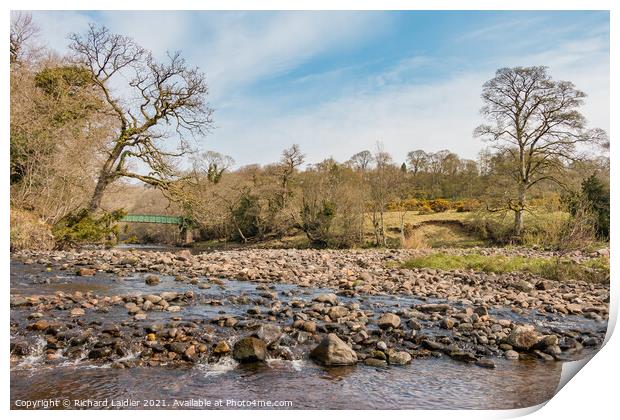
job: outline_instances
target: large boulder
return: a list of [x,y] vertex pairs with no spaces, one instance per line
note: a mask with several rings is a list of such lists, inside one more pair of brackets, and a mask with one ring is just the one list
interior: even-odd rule
[[233,350],[233,358],[242,363],[251,363],[253,362],[264,361],[266,357],[266,344],[263,340],[253,337],[245,337],[235,343]]
[[357,363],[357,354],[344,342],[334,334],[330,333],[314,348],[310,354],[310,357],[320,363],[326,366],[334,366],[353,365]]
[[541,338],[535,330],[533,326],[528,325],[524,326],[517,326],[514,328],[506,339],[506,342],[514,348],[518,350],[529,350],[539,342]]

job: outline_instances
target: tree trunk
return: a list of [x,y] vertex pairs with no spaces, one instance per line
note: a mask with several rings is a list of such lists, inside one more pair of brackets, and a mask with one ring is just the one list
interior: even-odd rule
[[120,156],[124,148],[124,142],[125,136],[123,132],[115,142],[116,143],[107,160],[99,173],[99,177],[92,197],[88,207],[88,212],[93,213],[99,209],[100,207],[104,192],[108,185],[114,180],[115,176],[113,169],[115,163]]
[[382,206],[380,214],[380,225],[382,241],[384,247],[387,247],[387,242],[385,230],[384,217],[384,210]]
[[99,209],[100,207],[104,192],[106,188],[110,182],[111,178],[109,174],[106,174],[102,171],[97,183],[92,197],[89,204],[88,209],[88,213],[93,213]]
[[400,235],[401,247],[404,247],[405,245],[406,237],[405,239],[404,222],[404,218],[406,214],[406,211],[401,211],[400,216]]
[[524,210],[522,208],[518,208],[520,209],[515,210],[514,232],[514,234],[517,238],[521,238],[522,237],[523,229],[523,214]]
[[514,231],[514,235],[521,240],[523,232],[523,218],[524,212],[526,205],[526,190],[525,185],[520,185],[519,187],[517,208],[516,208],[515,212]]
[[377,247],[380,246],[379,222],[378,219],[376,209],[373,209],[372,217],[372,221],[375,238],[375,243]]

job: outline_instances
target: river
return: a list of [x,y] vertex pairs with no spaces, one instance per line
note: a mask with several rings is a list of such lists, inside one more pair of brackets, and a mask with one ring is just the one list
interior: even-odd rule
[[[263,364],[240,365],[229,357],[214,363],[197,363],[190,366],[138,366],[127,369],[117,369],[108,364],[95,363],[85,358],[75,360],[59,358],[51,362],[45,358],[43,347],[45,343],[42,339],[39,348],[26,358],[11,361],[11,406],[19,409],[25,400],[66,399],[72,402],[66,408],[77,408],[76,400],[88,399],[109,402],[104,408],[112,408],[110,401],[136,400],[140,406],[123,408],[145,408],[144,403],[152,404],[153,408],[206,408],[200,404],[222,400],[224,405],[210,408],[241,408],[231,401],[256,401],[287,402],[282,408],[305,409],[503,409],[520,408],[540,404],[553,396],[560,379],[562,362],[533,359],[519,360],[495,359],[496,369],[488,369],[455,361],[445,356],[415,359],[409,365],[384,368],[365,366],[330,368],[320,366],[305,358],[294,360],[269,359]],[[142,276],[117,278],[110,274],[99,274],[93,277],[81,277],[36,265],[24,265],[15,261],[11,265],[11,293],[23,296],[53,294],[59,291],[66,293],[92,291],[101,296],[145,292]],[[176,290],[194,290],[201,298],[183,310],[183,318],[207,318],[223,314],[242,314],[260,301],[255,283],[227,280],[221,286],[204,289],[176,282],[169,276],[162,276],[161,283],[148,289],[148,293]],[[533,312],[528,315],[530,323],[543,323],[548,327],[577,328],[604,331],[606,324],[575,316],[562,317],[544,316]],[[384,310],[388,308],[409,306],[417,302],[414,297],[384,296],[363,296],[343,299],[350,302],[355,299],[362,307]],[[272,289],[280,294],[283,301],[311,297],[330,290],[302,288],[289,284],[277,284]],[[85,314],[84,322],[111,321],[121,323],[126,317],[126,311],[112,310],[104,314],[94,312]],[[16,326],[26,322],[29,311],[13,308],[11,312],[11,323]],[[510,310],[495,309],[493,315],[518,319],[525,316],[513,314]],[[155,313],[150,319],[166,320],[174,315],[163,311]],[[213,299],[218,299],[223,305],[213,305]],[[241,302],[238,296],[247,296]],[[129,353],[126,358],[136,357]]]

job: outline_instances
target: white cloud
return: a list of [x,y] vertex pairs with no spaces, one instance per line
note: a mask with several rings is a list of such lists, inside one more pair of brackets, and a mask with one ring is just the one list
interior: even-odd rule
[[[609,130],[609,62],[606,44],[599,39],[594,39],[565,43],[542,53],[529,56],[507,57],[486,62],[479,71],[456,75],[449,79],[423,84],[402,84],[399,78],[389,77],[374,79],[376,89],[354,92],[293,113],[267,104],[245,102],[242,109],[252,110],[241,115],[225,116],[219,122],[219,128],[206,141],[208,148],[221,150],[234,156],[239,164],[258,162],[264,163],[276,160],[279,152],[293,143],[299,143],[307,154],[309,162],[316,162],[330,156],[343,161],[359,150],[372,149],[379,140],[397,161],[402,161],[408,151],[416,149],[435,150],[449,149],[464,157],[474,158],[483,146],[482,142],[471,137],[473,130],[481,121],[478,111],[481,105],[480,93],[482,84],[492,77],[497,68],[507,66],[548,65],[553,78],[572,81],[589,95],[583,111],[592,126]],[[398,74],[406,63],[401,63],[385,74],[390,75]],[[409,63],[415,66],[424,61],[415,60]],[[397,83],[383,83],[396,79]]]
[[[433,151],[447,148],[465,157],[474,158],[483,145],[472,137],[472,131],[481,121],[479,116],[481,84],[491,78],[498,67],[521,65],[548,65],[553,78],[570,80],[589,95],[583,111],[592,126],[609,130],[609,53],[608,32],[594,27],[589,35],[576,41],[562,43],[541,52],[527,55],[490,57],[477,64],[476,70],[423,84],[406,83],[420,66],[445,65],[425,56],[406,59],[379,75],[373,75],[342,90],[347,93],[333,94],[320,101],[292,111],[281,104],[294,103],[297,91],[276,99],[272,96],[248,97],[246,87],[262,79],[273,78],[302,65],[319,55],[352,45],[381,32],[389,20],[382,14],[345,12],[341,13],[278,13],[264,12],[254,13],[232,12],[194,16],[190,13],[144,12],[102,12],[99,18],[114,31],[132,36],[140,43],[158,53],[181,46],[190,63],[196,64],[206,72],[211,90],[210,100],[220,112],[216,112],[217,129],[203,141],[203,147],[224,152],[234,157],[239,164],[275,161],[280,150],[298,142],[307,154],[309,162],[315,162],[331,155],[340,161],[363,149],[371,149],[380,140],[397,161],[402,161],[407,151],[420,148]],[[60,49],[67,45],[66,32],[85,30],[91,18],[80,12],[34,12],[35,18],[43,30],[43,37],[51,47]],[[301,78],[296,81],[318,83],[322,77],[341,78],[344,85],[352,82],[346,78],[360,63],[354,62],[349,66]],[[474,38],[489,37],[506,27],[496,25],[472,34]],[[532,42],[531,37],[524,37],[520,43]],[[519,50],[527,50],[526,46],[519,44]]]
[[228,101],[226,95],[235,89],[241,88],[252,82],[264,77],[275,77],[301,64],[320,53],[362,40],[383,28],[381,16],[376,14],[347,12],[321,13],[315,12],[282,12],[273,14],[262,13],[258,19],[245,13],[231,13],[218,16],[204,49],[197,58],[203,62],[199,65],[207,72],[213,98],[223,101]]
[[73,32],[83,32],[88,29],[88,25],[92,20],[86,15],[80,12],[74,11],[36,11],[32,12],[33,20],[39,27],[41,31],[39,40],[52,49],[62,53],[66,53],[69,42],[68,35]]

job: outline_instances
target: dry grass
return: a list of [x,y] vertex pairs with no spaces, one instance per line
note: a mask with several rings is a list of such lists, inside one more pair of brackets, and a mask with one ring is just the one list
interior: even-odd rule
[[22,210],[12,208],[10,215],[10,246],[11,250],[29,249],[46,250],[54,249],[55,243],[54,238],[51,232],[51,228],[32,213]]

